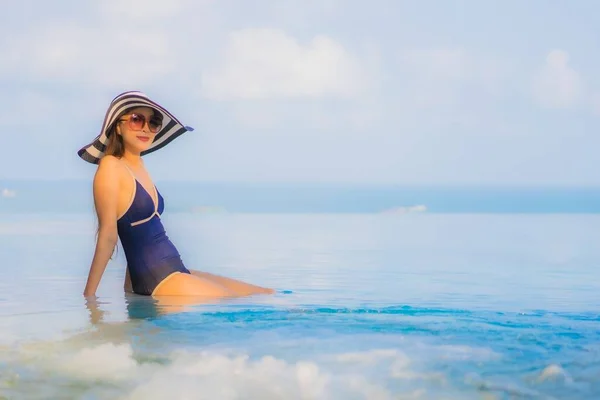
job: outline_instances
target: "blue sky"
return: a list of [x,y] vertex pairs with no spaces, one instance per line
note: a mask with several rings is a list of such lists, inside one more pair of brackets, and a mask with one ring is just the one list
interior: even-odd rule
[[0,67],[0,129],[3,139],[0,161],[0,179],[90,179],[95,167],[80,160],[75,151],[98,133],[107,105],[115,95],[128,89],[143,90],[195,129],[145,160],[155,180],[184,180],[254,182],[320,182],[418,184],[600,185],[596,162],[600,139],[600,57],[598,53],[600,4],[592,1],[466,1],[246,0],[106,0],[101,2],[9,0],[0,18],[2,33]]

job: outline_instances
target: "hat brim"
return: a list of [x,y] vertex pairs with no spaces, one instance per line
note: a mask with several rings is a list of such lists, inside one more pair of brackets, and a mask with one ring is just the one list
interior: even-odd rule
[[167,110],[140,91],[129,91],[121,94],[113,99],[106,113],[100,134],[91,142],[77,151],[78,156],[89,163],[98,164],[101,158],[104,156],[108,139],[107,133],[109,128],[126,110],[137,107],[149,107],[154,109],[161,113],[163,118],[163,126],[160,131],[156,134],[154,140],[148,149],[142,152],[141,155],[146,155],[162,148],[187,131],[193,131],[192,127],[183,125],[180,121]]

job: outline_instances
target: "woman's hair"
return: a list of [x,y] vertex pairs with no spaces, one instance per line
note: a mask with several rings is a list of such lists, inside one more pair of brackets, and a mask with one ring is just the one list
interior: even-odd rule
[[112,125],[107,132],[107,136],[108,140],[106,144],[105,155],[111,155],[121,159],[124,153],[124,144],[123,137],[117,133],[116,128],[118,120]]

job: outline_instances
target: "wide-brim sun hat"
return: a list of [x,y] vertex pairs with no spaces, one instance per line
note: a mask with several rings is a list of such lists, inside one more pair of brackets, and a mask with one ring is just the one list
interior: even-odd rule
[[149,107],[161,113],[163,118],[161,131],[157,132],[154,139],[149,148],[140,154],[145,155],[160,149],[165,146],[184,133],[188,131],[194,131],[192,127],[184,125],[172,114],[159,104],[152,100],[144,93],[140,91],[127,91],[116,96],[111,102],[104,119],[100,133],[95,138],[92,142],[83,147],[77,151],[78,156],[88,162],[97,165],[105,153],[109,131],[115,122],[126,110],[137,107]]

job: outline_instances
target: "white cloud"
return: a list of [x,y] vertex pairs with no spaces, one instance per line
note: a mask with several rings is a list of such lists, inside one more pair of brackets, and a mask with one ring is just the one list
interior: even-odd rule
[[327,132],[328,136],[339,137],[348,137],[349,133],[359,131],[370,134],[377,134],[371,131],[382,119],[383,113],[381,104],[375,100],[363,99],[351,102],[341,101],[314,101],[309,99],[305,101],[280,101],[276,99],[269,100],[249,101],[236,101],[228,104],[230,111],[241,128],[238,132],[239,136],[245,131],[253,135],[268,136],[275,134],[280,135],[283,129],[289,135],[295,135],[291,132],[302,131],[302,138],[317,137]]
[[45,26],[32,35],[17,37],[10,42],[6,53],[10,55],[3,64],[3,70],[15,73],[19,72],[27,74],[29,79],[50,80],[72,83],[92,83],[99,86],[132,87],[150,82],[174,71],[175,66],[170,55],[169,42],[166,35],[160,31],[154,32],[137,31],[136,29],[104,31],[77,25],[58,24],[51,26]]
[[579,99],[582,93],[582,82],[578,72],[568,65],[569,57],[567,52],[560,50],[553,50],[547,55],[545,64],[533,79],[533,95],[535,100],[541,105],[548,108],[568,108],[574,106]]
[[406,97],[410,98],[410,102],[417,106],[427,107],[431,106],[448,105],[455,102],[456,94],[456,86],[464,78],[466,71],[466,53],[460,49],[443,49],[425,49],[409,50],[401,53],[401,68],[412,78],[406,80],[406,86],[402,92]]
[[219,100],[240,99],[290,98],[297,97],[335,97],[350,98],[361,92],[366,82],[366,77],[359,64],[344,48],[340,43],[325,35],[314,36],[310,43],[302,44],[279,29],[262,29],[245,29],[232,32],[229,37],[221,64],[203,74],[202,81],[202,92],[206,97]]
[[438,49],[422,49],[410,50],[403,54],[403,60],[410,67],[417,70],[421,73],[430,77],[455,80],[464,78],[467,71],[467,54],[463,49],[457,48],[440,48]]
[[467,93],[466,89],[477,90],[477,94],[496,95],[502,91],[505,78],[510,70],[510,66],[506,62],[480,55],[472,54],[462,48],[440,48],[407,49],[400,51],[399,67],[406,76],[402,90],[404,97],[410,100],[411,105],[420,107],[445,106],[452,106],[460,104],[465,97],[472,97],[473,91]]
[[178,16],[182,11],[184,0],[171,0],[167,1],[157,0],[102,0],[98,5],[100,11],[109,18],[116,19],[125,22],[125,21],[154,22],[159,19],[172,18]]
[[79,85],[84,84],[103,89],[138,89],[167,77],[180,77],[191,74],[192,69],[188,66],[182,71],[181,63],[189,59],[183,59],[180,50],[189,40],[181,34],[185,31],[178,29],[185,22],[194,22],[186,31],[188,36],[196,35],[195,22],[202,24],[210,10],[211,0],[173,0],[166,3],[159,0],[106,0],[85,8],[87,19],[52,18],[8,37],[0,46],[3,56],[0,60],[0,72],[10,75],[23,76],[31,83],[52,81],[61,84]]
[[314,22],[315,18],[332,17],[334,18],[339,15],[340,10],[344,8],[347,4],[342,0],[278,0],[269,4],[269,8],[271,12],[266,11],[272,19],[282,22],[286,26],[306,26],[308,20]]

